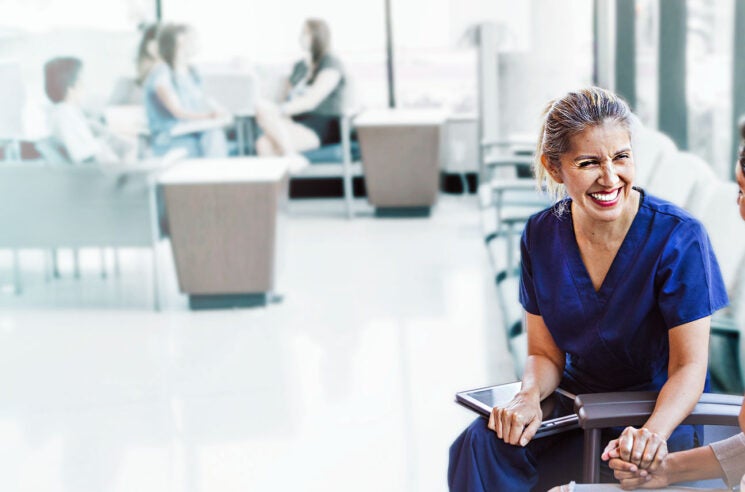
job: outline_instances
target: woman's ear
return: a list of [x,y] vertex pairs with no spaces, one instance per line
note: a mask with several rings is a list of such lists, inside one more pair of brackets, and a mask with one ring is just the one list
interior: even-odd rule
[[553,179],[556,183],[563,184],[563,178],[562,180],[560,169],[554,166],[550,163],[546,154],[542,154],[540,158],[542,165],[547,172]]

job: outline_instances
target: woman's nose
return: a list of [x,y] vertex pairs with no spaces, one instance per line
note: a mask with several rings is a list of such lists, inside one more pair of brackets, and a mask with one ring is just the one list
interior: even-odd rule
[[612,161],[608,161],[601,166],[601,172],[600,183],[607,185],[612,185],[618,182],[619,180],[615,167]]

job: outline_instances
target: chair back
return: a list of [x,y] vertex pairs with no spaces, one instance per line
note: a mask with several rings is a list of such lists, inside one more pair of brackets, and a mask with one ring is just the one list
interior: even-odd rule
[[205,93],[233,115],[248,116],[255,114],[255,105],[259,97],[258,84],[257,78],[252,73],[236,72],[209,72],[200,74],[203,88]]

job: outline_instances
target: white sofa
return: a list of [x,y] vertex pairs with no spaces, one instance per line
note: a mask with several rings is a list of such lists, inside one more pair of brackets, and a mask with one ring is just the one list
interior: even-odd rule
[[[156,162],[144,162],[128,165],[50,165],[43,162],[25,162],[0,164],[0,243],[0,249],[17,250],[96,247],[149,248],[153,253],[153,303],[156,310],[160,308],[156,246],[160,238],[154,178],[181,156],[177,154]],[[16,255],[15,280],[16,292],[21,290],[20,267]]]

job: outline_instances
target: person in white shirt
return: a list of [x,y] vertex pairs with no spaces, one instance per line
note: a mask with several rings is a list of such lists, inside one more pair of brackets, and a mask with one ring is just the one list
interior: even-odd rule
[[72,57],[59,57],[48,61],[44,66],[46,96],[54,103],[50,110],[49,119],[52,137],[64,150],[72,163],[94,162],[103,163],[115,163],[135,157],[135,144],[110,134],[104,125],[86,115],[82,107],[83,86],[81,80],[82,60]]

